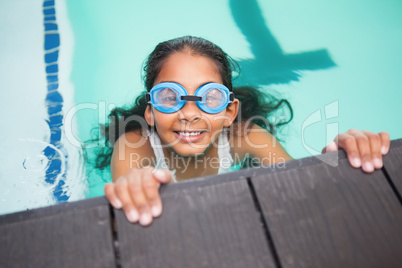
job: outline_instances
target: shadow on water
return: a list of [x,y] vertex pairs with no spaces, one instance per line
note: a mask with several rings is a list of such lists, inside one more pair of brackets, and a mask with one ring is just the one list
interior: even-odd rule
[[292,81],[299,81],[300,75],[297,71],[304,70],[314,70],[330,68],[336,66],[326,49],[305,52],[294,54],[285,54],[281,48],[278,42],[269,30],[256,0],[230,0],[229,2],[233,17],[237,25],[245,36],[250,45],[250,49],[254,55],[254,59],[241,59],[237,60],[240,66],[241,70],[240,76],[234,80],[235,85],[259,85],[282,84],[290,83]]

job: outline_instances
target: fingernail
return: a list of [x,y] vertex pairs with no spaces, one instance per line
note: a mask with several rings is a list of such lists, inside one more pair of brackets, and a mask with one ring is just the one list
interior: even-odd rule
[[387,154],[388,150],[387,147],[383,146],[381,148],[381,152],[383,155]]
[[372,161],[374,162],[374,166],[378,168],[381,168],[383,165],[383,163],[381,159],[377,158],[376,158]]
[[131,210],[127,213],[127,217],[129,221],[133,223],[138,221],[139,217],[138,212],[135,210]]
[[331,151],[337,151],[338,148],[335,142],[333,141],[326,147]]
[[364,163],[364,169],[366,172],[370,172],[374,171],[374,168],[371,162],[368,162]]
[[120,200],[119,199],[115,199],[113,202],[113,206],[117,209],[121,209],[122,208],[122,204]]
[[161,171],[163,170],[158,169],[154,171],[154,175],[160,179],[164,179],[165,177],[165,172]]
[[361,165],[361,160],[360,159],[356,157],[357,158],[353,158],[352,161],[354,167],[360,167]]
[[151,215],[148,213],[143,213],[141,216],[140,220],[140,224],[143,225],[147,225],[151,223],[152,219]]
[[159,206],[152,206],[151,210],[152,214],[153,217],[157,217],[160,216],[161,212],[161,207]]

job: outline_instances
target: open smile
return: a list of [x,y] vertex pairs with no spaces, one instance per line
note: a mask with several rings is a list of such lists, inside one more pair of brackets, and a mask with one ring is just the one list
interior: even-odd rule
[[174,133],[177,139],[181,140],[179,141],[190,142],[195,142],[203,138],[206,132],[207,131],[174,131]]

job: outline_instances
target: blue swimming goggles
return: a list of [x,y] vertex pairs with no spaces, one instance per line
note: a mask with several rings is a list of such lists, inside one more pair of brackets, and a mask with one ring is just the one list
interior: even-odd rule
[[187,101],[195,101],[197,106],[203,111],[207,113],[214,114],[221,112],[228,106],[228,104],[233,102],[234,98],[234,94],[224,85],[216,83],[209,83],[202,86],[197,89],[194,95],[188,95],[186,89],[179,84],[171,82],[165,82],[155,85],[146,96],[147,103],[150,104],[159,111],[165,113],[173,113],[181,109],[185,105]]

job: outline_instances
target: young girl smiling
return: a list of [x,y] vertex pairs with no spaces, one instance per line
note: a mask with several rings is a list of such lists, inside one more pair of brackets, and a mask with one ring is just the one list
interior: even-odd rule
[[[291,158],[273,135],[269,131],[273,129],[270,123],[252,115],[267,115],[271,111],[281,105],[283,101],[277,102],[273,108],[268,106],[263,102],[264,95],[253,88],[244,87],[237,90],[232,89],[232,67],[230,59],[218,46],[202,38],[187,36],[160,43],[149,56],[145,68],[145,86],[148,92],[138,97],[135,106],[130,110],[116,109],[111,114],[112,121],[106,128],[107,142],[115,146],[110,152],[106,152],[101,159],[104,165],[110,162],[113,182],[105,185],[105,195],[115,208],[123,209],[129,221],[149,225],[154,217],[158,217],[162,211],[162,205],[158,190],[161,183],[180,181],[202,176],[212,175],[239,169],[250,157],[261,165],[283,163]],[[323,153],[344,148],[353,167],[362,167],[365,172],[371,172],[382,167],[382,157],[389,149],[390,139],[386,131],[378,134],[364,131],[351,130],[338,135],[332,143],[323,149]],[[260,104],[246,107],[248,98],[254,98]]]

